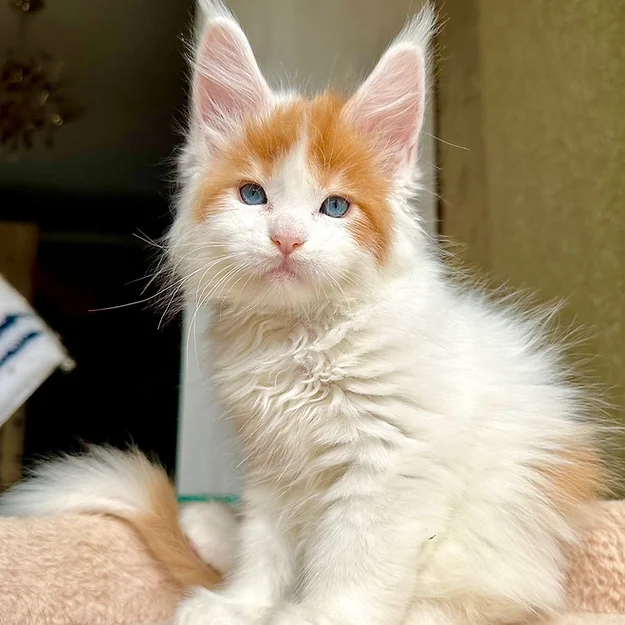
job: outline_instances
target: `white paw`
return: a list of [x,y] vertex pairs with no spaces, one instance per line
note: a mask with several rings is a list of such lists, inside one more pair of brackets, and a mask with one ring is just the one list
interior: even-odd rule
[[174,621],[175,625],[251,625],[257,623],[262,615],[262,610],[254,606],[244,605],[235,603],[218,593],[213,592],[203,588],[198,588],[190,597],[182,601],[177,609]]
[[216,502],[182,504],[180,511],[180,523],[183,531],[203,561],[211,565],[219,571],[224,574],[231,570],[237,543],[239,524],[232,507]]
[[288,604],[279,609],[266,621],[266,625],[345,625],[329,617],[320,610],[316,609],[312,609],[306,606],[293,604]]

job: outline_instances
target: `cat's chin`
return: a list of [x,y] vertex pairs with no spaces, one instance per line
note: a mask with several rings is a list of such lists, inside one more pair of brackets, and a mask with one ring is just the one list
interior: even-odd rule
[[300,280],[300,277],[297,271],[283,265],[271,270],[268,274],[269,278],[275,280],[283,281],[287,281]]
[[287,286],[295,284],[300,284],[305,282],[305,276],[297,265],[297,263],[290,262],[286,260],[270,269],[263,275],[263,280],[273,285],[282,285]]
[[[259,309],[286,312],[297,312],[304,309],[310,312],[310,307],[319,303],[319,289],[315,288],[309,277],[304,272],[291,269],[286,270],[283,268],[278,270],[274,269],[265,273],[261,276],[247,284],[243,290],[233,295],[233,300],[237,300],[236,304],[247,310]],[[321,289],[322,294],[329,291]]]
[[300,280],[302,276],[300,271],[298,269],[298,264],[290,259],[288,258],[284,258],[267,271],[266,277],[272,280],[278,280],[282,281],[287,280]]

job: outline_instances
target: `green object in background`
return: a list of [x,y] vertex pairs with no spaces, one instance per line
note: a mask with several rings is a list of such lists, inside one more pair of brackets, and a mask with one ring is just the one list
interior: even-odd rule
[[237,495],[178,495],[178,503],[202,502],[216,501],[229,504],[237,504],[241,501]]

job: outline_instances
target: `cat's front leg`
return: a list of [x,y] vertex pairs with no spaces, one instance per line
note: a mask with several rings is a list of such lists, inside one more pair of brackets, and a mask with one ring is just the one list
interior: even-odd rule
[[394,488],[385,478],[368,471],[351,470],[329,494],[330,500],[320,520],[314,523],[302,564],[303,568],[295,602],[275,610],[266,621],[267,625],[400,625],[405,617],[415,590],[419,537],[430,531],[414,519],[416,504],[410,501],[408,494]]
[[215,591],[199,588],[177,608],[175,625],[251,625],[256,622],[278,601],[282,598],[287,587],[291,587],[293,580],[293,550],[279,526],[277,508],[272,505],[272,493],[261,487],[247,488],[244,497],[243,519],[241,525],[238,552],[233,570],[222,589]]

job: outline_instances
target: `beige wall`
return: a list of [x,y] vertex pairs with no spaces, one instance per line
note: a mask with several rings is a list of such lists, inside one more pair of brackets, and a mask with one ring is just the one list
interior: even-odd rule
[[443,233],[466,245],[466,258],[501,281],[538,291],[542,301],[565,297],[569,303],[563,315],[563,325],[573,322],[586,328],[591,340],[576,351],[593,357],[589,367],[607,390],[607,397],[619,406],[625,406],[625,2],[577,0],[558,2],[546,0],[446,0],[442,5],[449,21],[440,39],[442,61],[439,86],[439,135],[447,141],[468,147],[469,151],[441,145]]

